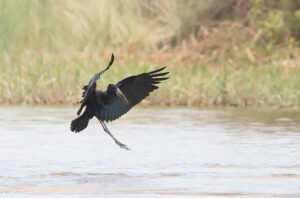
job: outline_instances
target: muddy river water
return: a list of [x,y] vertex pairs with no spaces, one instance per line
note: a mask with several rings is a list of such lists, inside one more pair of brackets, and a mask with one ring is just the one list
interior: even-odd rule
[[96,120],[92,120],[85,131],[78,133],[71,133],[69,128],[70,122],[76,115],[77,109],[68,107],[0,107],[0,197],[118,197],[122,198],[151,197],[300,197],[300,110],[257,110],[253,109],[243,110],[204,110],[182,109],[162,109],[158,108],[134,109],[118,120],[107,124],[111,132],[122,142],[133,150],[127,151],[119,148],[103,130],[101,126]]

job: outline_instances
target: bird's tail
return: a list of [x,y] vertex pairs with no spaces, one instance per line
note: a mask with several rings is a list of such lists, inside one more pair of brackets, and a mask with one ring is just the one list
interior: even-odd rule
[[71,122],[71,126],[70,128],[72,132],[76,132],[76,133],[81,131],[87,127],[89,120],[89,116],[88,118],[87,114],[83,113],[82,115],[75,119]]

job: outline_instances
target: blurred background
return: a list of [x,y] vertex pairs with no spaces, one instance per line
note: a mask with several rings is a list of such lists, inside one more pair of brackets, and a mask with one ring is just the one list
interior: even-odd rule
[[[0,0],[0,157],[0,197],[81,197],[155,198],[194,197],[279,197],[300,198],[300,110],[300,0],[71,0]],[[98,121],[93,118],[84,132],[70,133],[70,123],[75,117],[83,86],[97,73],[107,66],[113,52],[115,56],[114,65],[97,82],[98,88],[106,90],[108,83],[116,83],[126,77],[166,66],[171,78],[160,84],[160,88],[154,92],[139,105],[116,121],[107,123],[109,129],[115,137],[132,149],[128,152],[119,148],[104,131]]]
[[161,85],[161,90],[142,103],[146,105],[171,105],[211,107],[212,106],[236,106],[241,107],[250,106],[295,107],[300,105],[300,71],[298,62],[300,31],[300,1],[296,0],[192,0],[188,1],[174,0],[167,1],[153,0],[133,0],[129,3],[124,1],[110,0],[93,1],[67,0],[62,1],[38,0],[23,1],[13,0],[0,0],[0,89],[1,93],[0,102],[7,104],[73,104],[80,100],[80,87],[107,64],[112,52],[116,57],[114,65],[98,84],[101,88],[106,89],[107,83],[115,83],[127,76],[167,65],[172,77]]

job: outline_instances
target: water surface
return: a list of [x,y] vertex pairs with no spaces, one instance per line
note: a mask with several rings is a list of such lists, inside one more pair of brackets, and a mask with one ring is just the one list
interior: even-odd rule
[[180,109],[134,109],[120,119],[107,125],[111,132],[122,142],[128,145],[132,150],[128,151],[120,149],[102,129],[97,121],[93,120],[85,131],[76,134],[70,132],[69,127],[70,121],[75,117],[77,109],[73,108],[33,107],[2,107],[0,117],[0,197],[119,197],[123,198],[148,197],[300,197],[300,110],[202,110]]

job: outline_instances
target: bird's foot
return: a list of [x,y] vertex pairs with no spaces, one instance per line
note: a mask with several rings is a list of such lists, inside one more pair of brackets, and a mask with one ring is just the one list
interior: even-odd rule
[[126,150],[131,150],[131,149],[127,147],[128,146],[118,141],[115,141],[116,144],[122,148]]

